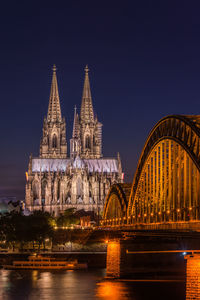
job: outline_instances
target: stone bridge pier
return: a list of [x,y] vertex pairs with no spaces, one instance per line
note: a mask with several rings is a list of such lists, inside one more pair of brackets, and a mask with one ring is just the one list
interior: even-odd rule
[[106,275],[107,277],[118,278],[122,278],[131,273],[131,267],[128,262],[128,257],[126,252],[127,246],[127,241],[122,239],[115,239],[108,242],[107,251],[107,258],[106,269],[107,267]]
[[[160,234],[153,236],[155,235],[149,232],[147,233],[140,233],[135,236],[129,233],[124,237],[113,237],[108,241],[107,250],[107,277],[117,278],[132,277],[136,278],[146,276],[149,278],[152,276],[158,276],[160,277],[173,275],[182,278],[187,272],[188,276],[188,280],[193,276],[198,277],[199,287],[199,294],[200,292],[200,249],[199,238],[190,236],[185,238],[175,234],[173,235]],[[194,253],[193,257],[188,255]],[[187,254],[184,260],[185,251]],[[192,249],[187,251],[186,249]]]
[[[181,279],[186,274],[186,300],[200,300],[200,250],[196,250],[197,251],[195,254],[195,250],[190,250],[192,254],[188,254],[183,257],[182,253],[171,250],[167,253],[167,251],[154,251],[157,252],[166,252],[166,254],[141,254],[137,254],[131,255],[126,251],[131,248],[132,248],[133,244],[129,240],[117,239],[113,239],[108,242],[107,251],[107,269],[106,276],[112,278],[121,278],[129,276],[134,275],[135,271],[137,274],[137,265],[141,266],[146,270],[147,268],[150,272],[153,270],[155,274],[159,274],[160,270],[167,271],[169,275],[171,270],[173,275],[178,269],[178,275],[181,275]],[[150,270],[149,266],[153,267]],[[147,250],[146,252],[152,252]]]
[[200,253],[198,254],[186,255],[185,258],[187,260],[186,273],[186,300],[200,300]]

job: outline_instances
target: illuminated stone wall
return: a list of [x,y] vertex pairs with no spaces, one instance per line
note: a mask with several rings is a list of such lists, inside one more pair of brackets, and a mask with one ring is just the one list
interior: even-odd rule
[[122,278],[128,276],[132,273],[132,269],[127,256],[126,249],[128,248],[128,244],[127,241],[121,239],[117,239],[108,242],[107,251],[107,256],[106,273],[107,277],[118,278]]
[[194,255],[188,255],[185,257],[187,260],[186,279],[186,300],[199,300],[200,298],[200,254],[196,254]]
[[118,278],[120,277],[120,272],[121,254],[121,248],[120,241],[118,240],[114,241],[112,241],[108,242],[107,251],[107,266],[106,264],[107,269],[106,273],[107,277],[111,277]]

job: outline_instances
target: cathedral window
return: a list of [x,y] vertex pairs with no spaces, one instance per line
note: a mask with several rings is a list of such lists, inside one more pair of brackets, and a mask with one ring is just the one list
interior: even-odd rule
[[33,193],[33,200],[38,200],[39,198],[39,183],[36,179],[33,183],[32,187]]
[[93,199],[91,191],[89,191],[89,202],[90,204],[94,204],[95,203]]
[[71,204],[71,196],[70,192],[68,192],[66,197],[65,202],[67,204]]
[[78,198],[82,196],[82,182],[80,176],[77,180],[77,198]]
[[46,189],[47,185],[47,181],[45,180],[43,180],[42,183],[42,187],[41,191],[42,195],[42,200],[45,200]]
[[57,199],[60,200],[60,181],[58,181],[57,192]]
[[57,138],[56,134],[53,135],[52,144],[52,148],[57,148]]
[[87,149],[91,149],[91,141],[90,136],[87,135],[85,139],[85,148]]

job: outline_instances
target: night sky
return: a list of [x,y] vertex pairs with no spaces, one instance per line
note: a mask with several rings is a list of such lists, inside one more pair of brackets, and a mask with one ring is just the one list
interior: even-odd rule
[[42,130],[43,119],[47,112],[53,64],[57,66],[57,74],[62,112],[66,119],[68,146],[72,131],[73,113],[74,105],[80,108],[84,76],[84,66],[88,64],[94,108],[99,120],[103,125],[103,156],[115,156],[120,151],[126,181],[132,181],[137,162],[149,131],[159,119],[168,114],[200,114],[200,1],[155,1],[125,1],[99,0],[43,1],[28,1],[4,1],[0,8],[0,99],[1,103],[0,118],[0,196],[15,196],[19,199],[24,199],[25,176],[30,152],[36,157],[39,153],[39,146]]

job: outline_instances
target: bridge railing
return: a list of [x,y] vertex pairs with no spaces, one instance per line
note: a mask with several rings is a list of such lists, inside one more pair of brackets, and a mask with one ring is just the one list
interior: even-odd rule
[[125,218],[120,218],[106,219],[102,220],[100,224],[102,227],[113,228],[119,228],[117,229],[124,228],[136,229],[149,230],[163,230],[167,229],[184,230],[191,230],[200,231],[200,220],[196,221],[195,220],[185,221],[167,222],[147,223],[136,223],[132,222],[132,218],[128,218],[124,217]]

